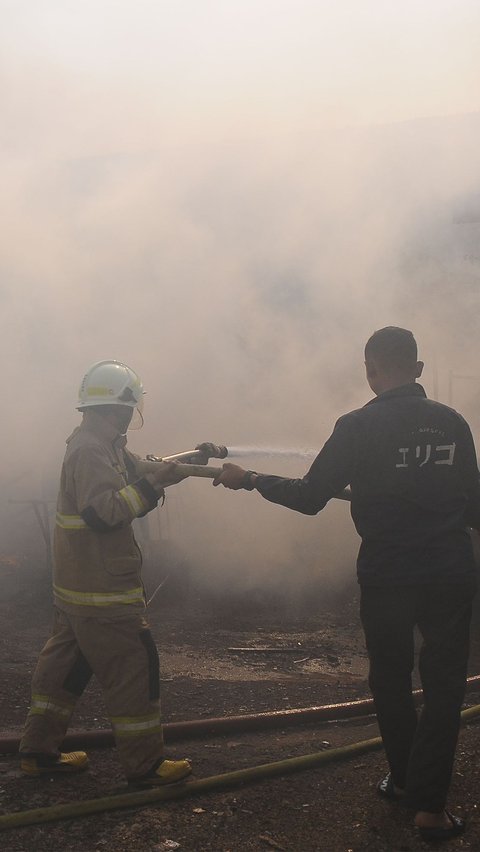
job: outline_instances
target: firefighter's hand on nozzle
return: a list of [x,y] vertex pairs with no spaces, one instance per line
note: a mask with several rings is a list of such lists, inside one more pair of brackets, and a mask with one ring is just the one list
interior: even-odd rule
[[232,463],[224,463],[222,467],[222,472],[213,481],[214,486],[222,485],[229,489],[238,490],[244,487],[244,478],[247,471],[240,466]]

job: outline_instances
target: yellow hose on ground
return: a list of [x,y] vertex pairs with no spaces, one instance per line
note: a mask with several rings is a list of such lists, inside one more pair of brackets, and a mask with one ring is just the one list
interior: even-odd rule
[[[333,749],[239,770],[163,788],[156,788],[79,802],[74,804],[60,805],[7,814],[0,816],[0,830],[23,827],[28,825],[44,823],[90,815],[95,813],[131,807],[140,807],[187,797],[254,782],[267,778],[290,774],[330,763],[357,757],[362,754],[381,749],[382,739],[378,737]],[[480,716],[480,705],[476,705],[461,712],[462,722],[468,722]]]
[[356,756],[383,747],[380,737],[338,748],[226,773],[162,788],[155,788],[84,801],[72,804],[54,806],[7,814],[0,816],[0,830],[90,815],[95,813],[128,807],[136,807],[189,797],[195,795],[257,781],[265,778],[297,772],[324,764]]

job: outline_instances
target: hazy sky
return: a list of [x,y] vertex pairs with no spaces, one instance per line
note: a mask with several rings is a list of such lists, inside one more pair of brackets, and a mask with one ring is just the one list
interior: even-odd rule
[[[169,454],[201,441],[284,447],[321,447],[338,415],[370,398],[363,375],[362,348],[372,331],[387,324],[408,325],[418,336],[428,390],[447,402],[449,370],[475,378],[456,381],[454,402],[478,418],[479,223],[455,225],[454,210],[480,195],[480,2],[465,0],[310,2],[278,0],[150,0],[0,0],[0,219],[0,354],[14,397],[3,423],[0,515],[12,531],[21,514],[12,519],[9,494],[38,493],[41,476],[54,493],[65,439],[78,420],[75,405],[78,385],[89,364],[108,357],[126,361],[142,375],[147,392],[145,429],[130,439],[136,451]],[[271,530],[258,558],[272,566],[321,543],[324,553],[342,550],[345,564],[354,560],[353,542],[323,520],[305,520],[266,504],[250,512],[251,496],[227,494],[204,482],[181,484],[197,524],[196,558],[212,564],[220,552],[225,562],[241,564],[246,549],[237,524],[251,537],[253,520],[261,516],[261,530]],[[287,472],[269,459],[269,472]],[[334,516],[347,516],[346,506],[335,507]],[[202,530],[210,531],[209,545],[202,541]],[[305,472],[299,462],[288,474]],[[216,542],[218,523],[225,538]]]
[[180,129],[206,139],[213,121],[220,138],[280,132],[303,132],[308,128],[397,121],[416,117],[476,111],[479,104],[479,58],[480,6],[476,0],[362,0],[310,0],[203,0],[81,0],[2,0],[1,9],[2,113],[9,120],[2,130],[8,142],[21,150],[74,151],[144,147],[149,136],[153,146],[164,133],[170,139]]

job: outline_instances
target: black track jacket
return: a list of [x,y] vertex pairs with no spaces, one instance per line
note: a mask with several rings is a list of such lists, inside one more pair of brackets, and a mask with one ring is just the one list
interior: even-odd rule
[[437,582],[465,582],[475,575],[475,566],[468,526],[480,529],[480,484],[475,448],[470,428],[462,416],[447,406],[428,399],[422,386],[414,382],[383,393],[361,408],[344,415],[337,421],[334,430],[303,479],[291,479],[261,474],[254,485],[265,499],[306,514],[316,514],[349,484],[351,488],[351,516],[362,540],[357,561],[358,580],[362,585],[398,585]]

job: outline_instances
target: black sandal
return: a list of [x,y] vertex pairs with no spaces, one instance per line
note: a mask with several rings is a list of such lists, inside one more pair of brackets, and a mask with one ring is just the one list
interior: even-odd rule
[[464,833],[466,826],[466,821],[463,819],[452,814],[446,810],[445,812],[451,823],[451,827],[447,828],[441,827],[425,827],[417,826],[416,829],[421,839],[427,841],[439,842],[451,839]]

